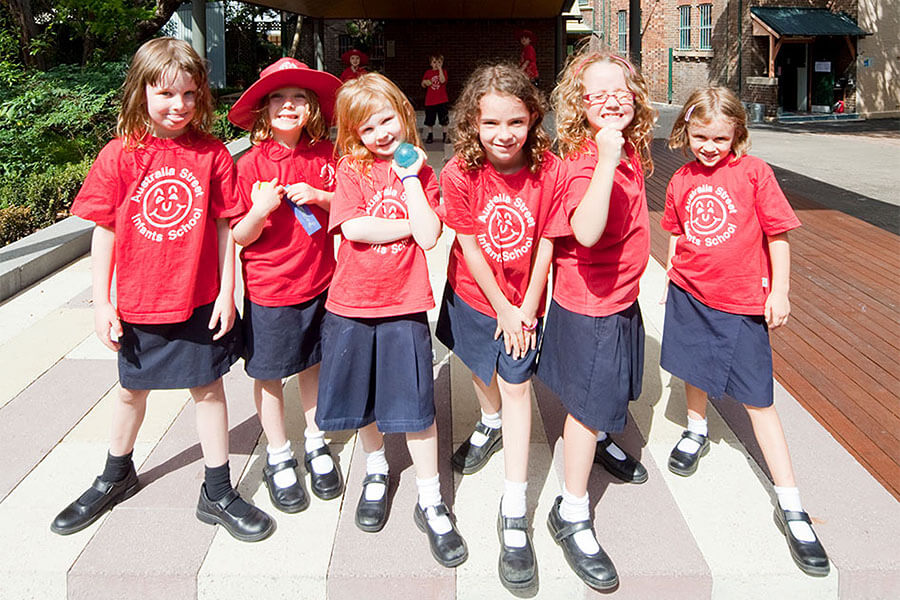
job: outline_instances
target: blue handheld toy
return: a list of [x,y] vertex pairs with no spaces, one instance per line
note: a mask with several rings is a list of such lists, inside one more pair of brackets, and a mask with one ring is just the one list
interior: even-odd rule
[[399,166],[405,168],[410,166],[415,163],[419,156],[414,146],[405,142],[400,144],[400,145],[395,152],[394,159]]

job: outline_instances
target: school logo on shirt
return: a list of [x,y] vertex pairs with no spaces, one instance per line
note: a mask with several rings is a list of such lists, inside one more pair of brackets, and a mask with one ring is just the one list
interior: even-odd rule
[[333,190],[335,183],[335,168],[329,163],[325,163],[322,167],[319,175],[326,190]]
[[438,75],[434,75],[431,80],[431,89],[435,91],[439,90],[440,88],[440,80]]
[[719,245],[732,237],[737,228],[735,224],[729,222],[729,215],[738,212],[726,189],[720,186],[714,187],[708,184],[703,184],[693,189],[687,196],[686,205],[687,220],[685,230],[687,240],[697,245],[708,247]]
[[203,209],[195,206],[195,201],[201,198],[205,192],[200,182],[189,168],[178,169],[171,167],[163,167],[145,176],[130,199],[139,205],[139,212],[135,212],[130,219],[139,234],[150,241],[159,242],[178,239],[193,229],[203,219]]
[[478,220],[486,225],[486,233],[477,234],[476,238],[484,253],[496,261],[512,261],[529,254],[533,243],[531,238],[528,234],[528,229],[534,227],[535,221],[533,215],[524,201],[517,197],[513,200],[508,194],[498,194],[488,201],[478,218]]
[[[407,207],[405,201],[405,192],[399,195],[394,188],[390,187],[379,191],[366,203],[367,214],[371,216],[388,219],[408,219]],[[371,244],[371,249],[380,254],[387,254],[390,250],[391,254],[397,254],[408,246],[408,238],[394,242],[389,245],[381,244]]]

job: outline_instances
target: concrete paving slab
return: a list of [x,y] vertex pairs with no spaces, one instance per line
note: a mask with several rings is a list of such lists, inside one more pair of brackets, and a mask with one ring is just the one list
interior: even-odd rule
[[[137,436],[137,442],[151,443],[155,445],[163,436],[191,398],[187,390],[154,390],[148,396],[145,417]],[[68,440],[95,441],[109,444],[113,406],[121,388],[115,384],[70,433]]]
[[74,359],[83,359],[106,360],[116,363],[117,359],[117,353],[104,346],[96,335],[88,335],[85,339],[64,356],[67,358]]

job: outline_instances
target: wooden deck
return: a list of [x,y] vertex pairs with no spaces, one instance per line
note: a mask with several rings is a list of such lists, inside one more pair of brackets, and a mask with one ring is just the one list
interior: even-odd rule
[[[829,209],[805,195],[803,189],[787,188],[783,189],[804,226],[790,234],[792,254],[791,298],[792,312],[788,325],[771,333],[775,378],[896,498],[900,500],[900,316],[900,237],[838,211]],[[659,225],[665,198],[665,188],[673,172],[685,161],[679,153],[669,151],[662,141],[654,141],[653,152],[656,170],[646,182],[652,233],[651,251],[654,258],[664,264],[669,236]]]

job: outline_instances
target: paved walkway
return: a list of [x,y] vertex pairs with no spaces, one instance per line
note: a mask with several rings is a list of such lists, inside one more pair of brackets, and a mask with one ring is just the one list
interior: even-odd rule
[[[135,451],[143,491],[82,532],[63,538],[49,532],[51,518],[93,479],[102,464],[107,446],[110,401],[116,386],[115,357],[99,344],[92,332],[89,261],[84,257],[0,305],[0,452],[0,599],[125,598],[500,598],[509,596],[497,579],[496,511],[502,487],[502,452],[476,476],[454,476],[449,469],[449,453],[468,433],[477,413],[469,375],[454,357],[437,347],[434,373],[441,443],[443,494],[453,506],[470,549],[470,560],[455,570],[441,569],[430,557],[425,539],[410,519],[416,486],[401,436],[389,436],[388,453],[394,477],[390,522],[381,534],[363,534],[352,522],[365,465],[354,436],[344,431],[331,437],[349,484],[343,497],[326,503],[314,498],[307,512],[287,516],[273,511],[260,478],[266,442],[253,412],[249,381],[239,366],[226,378],[232,428],[232,469],[241,492],[277,517],[278,531],[259,544],[241,544],[219,529],[200,524],[192,514],[203,472],[190,398],[185,391],[153,392]],[[631,407],[631,421],[620,442],[648,466],[650,481],[640,486],[620,484],[597,468],[589,484],[598,535],[619,569],[621,583],[613,597],[642,598],[895,598],[900,585],[900,505],[777,381],[776,400],[791,445],[805,503],[833,560],[832,574],[820,580],[798,572],[773,521],[770,483],[752,456],[753,441],[740,414],[725,406],[710,412],[712,450],[695,476],[687,480],[670,474],[664,464],[684,425],[683,387],[658,368],[664,272],[653,259],[643,277],[641,301],[648,333],[644,394]],[[562,455],[559,438],[564,414],[551,392],[536,384],[529,498],[541,582],[533,596],[552,599],[596,597],[569,570],[546,528],[544,520],[561,482]],[[300,447],[304,426],[294,379],[286,380],[290,438]],[[449,241],[447,235],[429,257],[434,289],[441,289]],[[434,146],[431,158],[440,160],[440,147]]]

